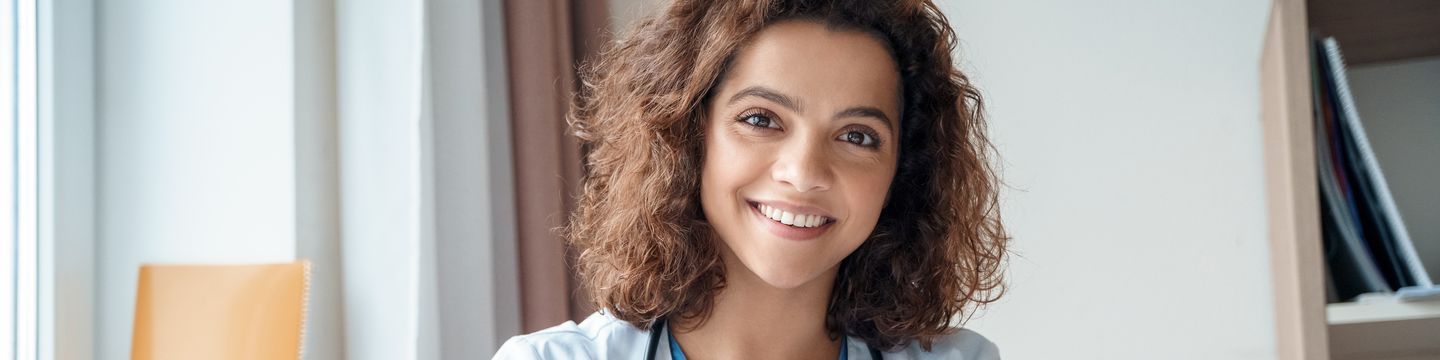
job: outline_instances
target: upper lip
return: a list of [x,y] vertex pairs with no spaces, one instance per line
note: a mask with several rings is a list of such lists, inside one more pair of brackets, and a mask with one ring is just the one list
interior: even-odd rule
[[795,214],[816,215],[831,219],[835,218],[826,210],[816,206],[800,204],[776,200],[749,200],[754,204],[762,204],[787,212]]

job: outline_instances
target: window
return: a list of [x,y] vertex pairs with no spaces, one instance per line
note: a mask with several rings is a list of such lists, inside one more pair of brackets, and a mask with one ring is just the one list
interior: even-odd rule
[[38,224],[37,211],[38,145],[36,43],[36,1],[12,0],[0,7],[0,117],[6,120],[0,122],[0,238],[6,239],[0,242],[0,353],[16,359],[31,359],[37,356],[37,296]]

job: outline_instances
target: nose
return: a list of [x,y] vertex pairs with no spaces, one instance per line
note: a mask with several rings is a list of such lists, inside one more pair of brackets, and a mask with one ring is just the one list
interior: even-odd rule
[[828,164],[827,156],[822,141],[798,141],[792,146],[786,146],[781,149],[772,167],[772,179],[793,188],[798,192],[826,191],[830,188],[834,180],[834,176]]

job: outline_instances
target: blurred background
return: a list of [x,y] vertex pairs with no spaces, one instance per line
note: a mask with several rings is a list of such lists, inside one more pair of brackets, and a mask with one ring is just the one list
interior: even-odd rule
[[[14,246],[0,246],[3,315],[0,354],[46,359],[122,359],[130,355],[139,265],[150,263],[225,264],[310,260],[311,270],[303,349],[307,359],[486,359],[510,336],[535,331],[592,313],[566,265],[571,254],[552,230],[564,222],[579,175],[579,150],[566,134],[563,116],[576,83],[574,68],[665,0],[395,0],[12,0],[1,14],[0,39],[5,39],[3,111],[13,119],[4,136],[5,233]],[[1002,216],[1013,237],[1006,296],[965,323],[998,344],[1007,359],[1237,359],[1324,358],[1324,352],[1292,352],[1287,281],[1276,278],[1289,259],[1273,253],[1267,186],[1267,136],[1261,120],[1262,56],[1268,27],[1278,26],[1270,0],[991,1],[937,0],[958,35],[957,63],[982,90],[1003,179]],[[1410,138],[1394,152],[1435,153],[1440,142],[1440,62],[1432,55],[1355,67],[1355,83],[1382,89],[1401,81],[1431,94],[1398,118],[1420,120],[1371,127]],[[1389,155],[1377,141],[1381,161],[1410,162],[1406,185],[1391,182],[1432,275],[1440,268],[1440,201],[1431,190],[1437,167],[1433,157]]]

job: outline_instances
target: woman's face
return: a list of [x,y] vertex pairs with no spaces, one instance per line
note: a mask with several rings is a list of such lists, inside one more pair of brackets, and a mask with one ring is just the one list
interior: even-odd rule
[[701,200],[704,214],[726,246],[723,252],[730,271],[747,270],[773,287],[788,289],[804,285],[835,269],[839,262],[861,245],[875,227],[897,167],[900,82],[897,67],[884,45],[870,34],[849,30],[830,30],[820,23],[788,20],[767,26],[736,54],[729,69],[708,102],[704,160],[701,183]]

